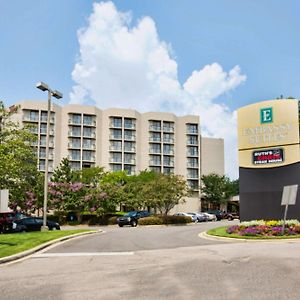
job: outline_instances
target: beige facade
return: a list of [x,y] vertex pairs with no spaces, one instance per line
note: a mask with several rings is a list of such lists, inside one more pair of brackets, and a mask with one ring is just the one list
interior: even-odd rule
[[[69,160],[73,169],[89,168],[95,166],[101,166],[110,171],[125,170],[130,174],[136,174],[145,169],[152,170],[156,172],[171,173],[182,175],[194,192],[192,197],[182,206],[178,206],[174,211],[200,211],[199,189],[201,173],[206,174],[213,172],[224,175],[224,140],[203,138],[201,146],[200,121],[199,116],[189,115],[180,117],[170,113],[153,112],[141,113],[134,110],[113,108],[104,110],[91,106],[73,105],[60,106],[52,104],[51,110],[49,152],[49,172],[53,171],[66,156]],[[13,118],[21,124],[32,124],[32,132],[38,135],[38,141],[35,145],[38,157],[40,171],[45,170],[45,158],[47,107],[47,103],[38,101],[24,101],[19,103],[20,108]]]

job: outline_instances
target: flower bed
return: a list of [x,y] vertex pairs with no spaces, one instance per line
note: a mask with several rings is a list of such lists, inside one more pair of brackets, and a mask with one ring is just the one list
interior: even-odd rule
[[271,237],[274,236],[292,236],[300,234],[300,222],[297,220],[286,220],[285,224],[284,235],[282,232],[283,220],[277,220],[279,221],[273,220],[269,221],[259,220],[247,222],[241,222],[240,225],[235,225],[231,226],[226,229],[226,233],[234,235],[243,236]]

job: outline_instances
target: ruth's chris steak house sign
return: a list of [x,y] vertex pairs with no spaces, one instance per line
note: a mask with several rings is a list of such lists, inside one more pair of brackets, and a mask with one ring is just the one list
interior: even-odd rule
[[253,164],[257,165],[260,164],[280,163],[284,161],[284,152],[282,148],[278,148],[276,149],[265,150],[255,151],[253,153]]

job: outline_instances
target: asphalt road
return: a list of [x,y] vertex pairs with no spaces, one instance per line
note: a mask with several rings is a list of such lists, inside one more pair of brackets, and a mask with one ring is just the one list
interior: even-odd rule
[[58,246],[33,256],[21,262],[0,267],[0,300],[39,299],[110,299],[237,299],[299,299],[300,287],[300,241],[262,242],[230,242],[201,239],[198,234],[209,226],[221,225],[220,223],[185,226],[124,228],[106,227],[104,233],[98,234],[67,242]]

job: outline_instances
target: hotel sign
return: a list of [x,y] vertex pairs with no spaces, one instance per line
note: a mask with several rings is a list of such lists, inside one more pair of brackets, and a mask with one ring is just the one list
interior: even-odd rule
[[282,163],[284,160],[284,152],[282,148],[278,148],[276,149],[272,149],[256,151],[253,152],[253,164],[256,165],[268,164],[277,163]]

